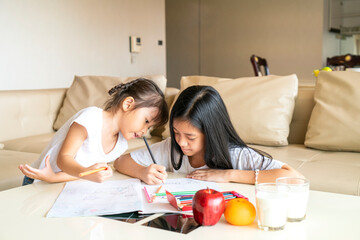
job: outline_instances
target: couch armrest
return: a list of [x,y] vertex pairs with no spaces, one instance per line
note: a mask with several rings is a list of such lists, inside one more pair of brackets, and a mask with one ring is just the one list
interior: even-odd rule
[[13,139],[53,132],[53,122],[55,121],[65,96],[66,88],[60,89],[28,90],[12,90],[0,91],[0,110],[1,114],[0,127],[0,141],[10,140]]

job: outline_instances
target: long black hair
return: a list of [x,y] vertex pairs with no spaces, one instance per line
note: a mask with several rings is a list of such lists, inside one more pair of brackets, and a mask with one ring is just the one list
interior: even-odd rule
[[[208,167],[218,169],[233,169],[229,152],[229,148],[239,147],[248,149],[249,148],[239,136],[236,131],[231,121],[225,105],[220,95],[217,90],[210,86],[206,86],[194,85],[182,91],[175,103],[171,111],[169,123],[171,139],[171,161],[175,170],[178,170],[182,164],[183,153],[175,138],[173,126],[173,122],[175,118],[180,118],[189,121],[192,125],[200,130],[205,136],[205,162]],[[253,149],[264,157],[265,154],[269,159],[271,156],[255,149]],[[180,153],[180,158],[175,160],[175,152]]]

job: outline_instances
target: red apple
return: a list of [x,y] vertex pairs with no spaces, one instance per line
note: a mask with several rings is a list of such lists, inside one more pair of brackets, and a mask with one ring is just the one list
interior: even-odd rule
[[223,213],[225,209],[225,201],[224,197],[222,193],[212,189],[204,189],[197,191],[193,198],[192,205],[194,218],[197,223],[204,226],[208,226],[215,225],[219,220]]

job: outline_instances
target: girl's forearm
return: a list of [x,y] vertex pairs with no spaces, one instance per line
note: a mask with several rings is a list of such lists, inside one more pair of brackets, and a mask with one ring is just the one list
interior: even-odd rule
[[[304,177],[301,174],[291,167],[285,164],[281,169],[277,169],[265,170],[259,171],[258,177],[257,181],[259,182],[257,183],[271,182],[275,182],[277,178],[282,177]],[[251,184],[255,184],[255,171],[249,170],[241,170],[231,169],[233,170],[228,170],[228,180],[232,182]]]
[[50,179],[49,180],[48,182],[56,183],[59,182],[66,182],[76,180],[79,178],[70,175],[64,172],[59,172],[57,173],[56,173],[54,178]]
[[131,157],[130,154],[128,154],[121,156],[115,160],[114,164],[114,168],[119,172],[126,175],[140,179],[142,179],[141,170],[143,170],[145,167],[136,163]]
[[255,180],[254,175],[255,177],[255,175],[254,171],[232,169],[228,170],[224,170],[226,171],[226,175],[225,179],[229,182],[243,183],[248,184],[254,184]]
[[80,173],[86,171],[86,168],[77,163],[72,156],[68,155],[59,155],[57,162],[58,167],[65,173],[74,177],[78,177]]

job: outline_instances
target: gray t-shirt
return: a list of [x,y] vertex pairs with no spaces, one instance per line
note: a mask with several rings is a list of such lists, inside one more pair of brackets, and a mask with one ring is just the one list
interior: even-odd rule
[[[258,169],[261,170],[278,169],[282,167],[284,163],[277,160],[272,160],[266,157],[264,158],[257,152],[250,148],[244,148],[238,147],[236,148],[230,148],[229,151],[233,168],[233,169],[244,170],[254,170]],[[193,168],[190,164],[188,157],[184,154],[182,164],[179,170],[174,170],[171,163],[171,139],[167,138],[161,142],[153,144],[150,147],[155,159],[157,164],[165,167],[167,172],[168,171],[180,173],[187,174],[199,169],[207,169],[210,168],[206,165],[197,168]],[[141,149],[130,153],[133,160],[137,163],[144,166],[147,166],[153,163],[150,155],[147,149]],[[180,155],[176,153],[174,158],[178,159]]]

